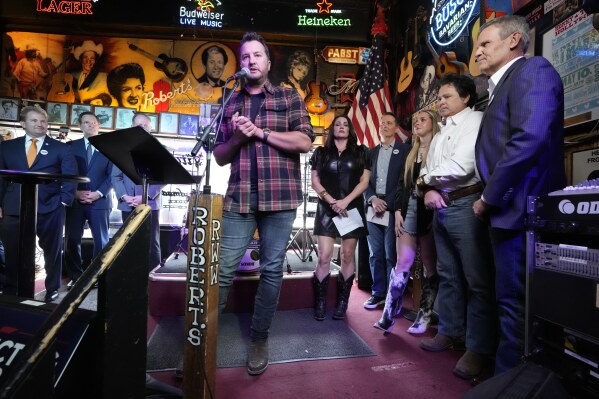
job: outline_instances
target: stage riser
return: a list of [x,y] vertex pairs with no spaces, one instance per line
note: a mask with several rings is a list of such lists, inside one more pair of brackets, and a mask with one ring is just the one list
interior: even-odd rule
[[[185,283],[183,274],[165,274],[151,273],[149,284],[149,309],[150,315],[155,317],[172,316],[180,316],[184,315],[185,297]],[[282,288],[278,306],[278,310],[288,310],[314,307],[314,301],[311,272],[304,272],[284,276]],[[253,310],[254,299],[258,284],[258,276],[240,276],[235,279],[229,298],[228,305],[225,311],[238,313],[249,312]],[[330,278],[327,304],[329,308],[334,308],[336,297],[336,274]]]

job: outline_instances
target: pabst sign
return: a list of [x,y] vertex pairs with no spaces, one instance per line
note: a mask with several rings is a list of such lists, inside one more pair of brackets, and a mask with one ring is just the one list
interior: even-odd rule
[[431,37],[438,45],[445,46],[456,40],[467,26],[471,18],[478,0],[434,0],[434,4],[430,19],[431,32]]

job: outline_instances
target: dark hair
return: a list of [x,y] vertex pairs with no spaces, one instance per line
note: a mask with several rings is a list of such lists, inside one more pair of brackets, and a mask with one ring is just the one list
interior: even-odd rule
[[382,116],[392,116],[394,120],[396,125],[399,126],[399,120],[395,114],[393,112],[387,111],[388,112],[384,112]]
[[116,98],[120,106],[122,106],[121,99],[121,88],[127,79],[134,78],[139,79],[143,87],[145,84],[145,76],[142,66],[136,63],[126,63],[128,64],[123,64],[112,69],[107,76],[107,87],[110,94],[115,98]]
[[264,38],[259,34],[255,32],[246,32],[243,36],[240,43],[240,48],[245,43],[251,41],[257,41],[259,42],[263,45],[264,49],[266,55],[268,60],[270,60],[270,53],[268,47]]
[[454,87],[461,98],[465,98],[469,96],[469,100],[467,104],[468,107],[472,107],[475,105],[477,98],[476,87],[474,82],[471,78],[467,76],[450,73],[442,77],[439,81],[439,87],[446,85],[450,85]]
[[353,158],[357,160],[357,164],[361,167],[365,166],[363,163],[364,159],[361,155],[361,147],[358,143],[357,135],[354,127],[350,119],[347,115],[337,115],[327,130],[327,135],[326,140],[322,148],[322,155],[319,159],[315,169],[318,171],[322,171],[330,161],[332,156],[339,153],[334,141],[334,127],[337,120],[343,118],[347,120],[349,128],[348,140],[346,148],[351,153]]
[[93,112],[87,111],[85,111],[78,115],[78,124],[81,124],[82,122],[83,117],[87,115],[90,115],[94,117],[98,123],[99,125],[99,120],[97,116]]
[[208,58],[209,52],[212,52],[213,49],[222,55],[224,60],[224,64],[228,64],[228,57],[225,50],[221,47],[217,45],[214,45],[207,48],[202,52],[201,59],[203,65],[206,66]]

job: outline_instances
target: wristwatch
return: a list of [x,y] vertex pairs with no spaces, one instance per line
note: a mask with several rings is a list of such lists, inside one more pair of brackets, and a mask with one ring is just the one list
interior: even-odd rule
[[271,129],[267,128],[264,128],[263,131],[263,136],[262,140],[263,142],[267,142],[270,132],[271,134]]

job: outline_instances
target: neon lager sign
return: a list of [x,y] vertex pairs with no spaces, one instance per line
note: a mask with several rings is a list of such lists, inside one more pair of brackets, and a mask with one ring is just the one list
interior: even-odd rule
[[298,19],[297,26],[306,26],[329,27],[336,27],[340,26],[347,27],[351,26],[351,19],[347,18],[339,18],[331,14],[339,15],[343,13],[343,11],[339,9],[332,9],[333,3],[331,3],[327,0],[321,0],[315,4],[319,8],[307,8],[304,10],[305,14],[298,15]]
[[434,4],[430,19],[431,32],[431,36],[434,41],[441,46],[445,46],[456,40],[467,26],[474,11],[477,0],[434,0]]
[[[92,0],[71,1],[61,0],[36,0],[36,11],[39,12],[63,14],[93,15],[92,5]],[[99,0],[93,0],[93,3],[97,2]]]

